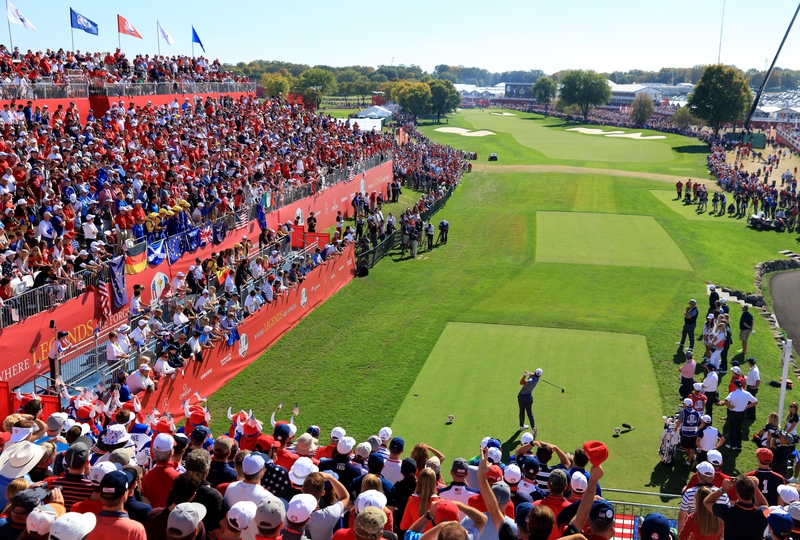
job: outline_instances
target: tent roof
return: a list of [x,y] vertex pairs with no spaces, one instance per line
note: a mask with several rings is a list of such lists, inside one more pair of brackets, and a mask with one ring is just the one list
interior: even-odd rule
[[370,117],[375,118],[383,118],[387,117],[392,116],[391,111],[379,106],[373,106],[363,110],[359,112],[354,116],[357,118],[366,118]]

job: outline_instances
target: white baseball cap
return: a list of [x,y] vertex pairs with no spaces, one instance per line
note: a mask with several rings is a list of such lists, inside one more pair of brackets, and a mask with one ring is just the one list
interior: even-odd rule
[[390,441],[392,438],[393,432],[391,428],[389,427],[384,427],[380,430],[378,435],[382,442],[386,443]]
[[698,474],[708,476],[712,476],[715,474],[715,470],[712,464],[707,461],[705,461],[697,465],[697,470]]
[[26,522],[27,532],[44,536],[48,535],[54,522],[58,519],[59,516],[54,507],[48,505],[36,507],[28,516]]
[[200,523],[207,513],[206,509],[202,504],[190,502],[186,502],[177,505],[169,514],[167,526],[171,529],[179,530],[184,537],[194,533]]
[[94,485],[99,485],[105,475],[110,472],[121,470],[123,468],[116,463],[108,461],[104,461],[94,465],[91,470],[89,478]]
[[583,493],[587,489],[588,483],[586,476],[582,473],[578,471],[574,472],[570,481],[570,487],[572,491],[578,493]]
[[81,540],[91,532],[96,527],[97,519],[96,515],[92,513],[85,513],[69,512],[58,518],[51,527],[49,532],[51,538],[58,538],[58,540]]
[[742,373],[740,368],[738,367],[740,366],[734,366],[731,371],[735,373],[740,374]]
[[376,490],[367,490],[358,495],[355,502],[356,513],[361,513],[366,507],[376,507],[383,510],[387,503],[387,496]]
[[228,526],[238,532],[242,531],[248,527],[256,514],[257,506],[253,501],[240,501],[233,505],[228,512],[226,518]]
[[[243,459],[242,464],[242,469],[245,475],[251,475],[256,474],[263,469],[265,465],[265,461],[259,454],[255,453],[250,453]],[[298,482],[301,484],[303,482]]]
[[701,417],[701,421],[707,424],[711,424],[712,423],[712,419],[711,416],[707,415],[702,415]]
[[702,389],[702,384],[698,382],[697,382],[693,384],[693,387],[695,391],[701,391]]
[[289,503],[286,514],[286,520],[294,524],[300,524],[306,522],[309,518],[311,514],[317,507],[317,500],[313,495],[307,494],[298,494],[293,497]]
[[496,464],[500,463],[502,460],[502,451],[495,447],[491,447],[488,449],[488,453],[487,457],[490,462]]
[[684,406],[691,407],[693,406],[693,401],[689,398],[685,398],[683,404],[684,402]]
[[307,477],[312,473],[320,471],[318,468],[309,457],[299,457],[292,466],[288,474],[290,481],[296,485],[302,485]]
[[342,437],[337,444],[337,452],[340,454],[348,454],[352,451],[356,444],[356,440],[351,437]]
[[541,376],[543,372],[541,368],[537,368],[534,373],[535,375],[539,377]]
[[717,450],[712,450],[707,453],[707,458],[709,462],[713,465],[717,465],[718,466],[722,464],[723,460],[721,452]]
[[511,464],[506,467],[504,474],[504,478],[507,483],[512,484],[516,484],[521,481],[522,475],[520,468],[515,464]]
[[341,439],[346,436],[346,431],[341,427],[335,427],[331,432],[331,439],[333,440],[337,440],[337,441]]
[[175,441],[173,437],[166,433],[161,433],[157,435],[152,444],[153,451],[164,452],[168,452],[172,450],[175,445]]
[[784,502],[787,505],[800,500],[800,495],[797,490],[797,489],[788,485],[779,485],[777,489],[777,493]]
[[526,432],[521,435],[521,444],[525,445],[531,443],[534,439],[533,434],[529,433],[530,432]]

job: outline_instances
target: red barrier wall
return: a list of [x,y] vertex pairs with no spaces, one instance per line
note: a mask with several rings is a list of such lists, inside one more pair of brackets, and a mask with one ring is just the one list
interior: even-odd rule
[[[0,381],[7,381],[14,387],[32,379],[34,375],[46,372],[48,368],[47,355],[55,336],[48,326],[53,319],[58,329],[69,332],[69,342],[77,343],[91,337],[101,313],[98,294],[93,290],[83,295],[23,321],[0,330]],[[350,201],[356,192],[377,190],[386,193],[387,185],[392,177],[392,162],[390,161],[356,176],[353,180],[335,185],[314,196],[308,197],[292,205],[267,214],[267,225],[273,228],[280,221],[293,220],[298,210],[302,211],[305,219],[310,211],[319,212],[317,230],[322,230],[335,224],[336,210],[342,210],[344,215],[351,210]],[[177,272],[187,273],[189,266],[194,265],[196,258],[205,259],[211,254],[234,246],[245,235],[256,244],[260,229],[256,221],[252,221],[241,230],[229,231],[225,240],[220,244],[208,244],[193,252],[187,253],[172,266],[165,262],[155,267],[149,267],[141,273],[127,276],[128,298],[132,297],[133,286],[137,284],[144,286],[142,298],[146,304],[159,296],[165,283],[172,280]],[[128,321],[128,311],[127,307],[112,314],[111,323],[103,328],[104,333]]]
[[181,403],[197,392],[202,396],[210,396],[256,359],[282,336],[318,306],[352,280],[355,275],[354,246],[348,246],[343,253],[312,272],[302,284],[245,320],[239,328],[241,340],[232,346],[220,344],[207,355],[202,364],[193,363],[173,380],[168,377],[159,381],[158,390],[145,396],[142,402],[144,409],[151,410],[154,406],[160,411],[171,411],[177,420],[183,417]]

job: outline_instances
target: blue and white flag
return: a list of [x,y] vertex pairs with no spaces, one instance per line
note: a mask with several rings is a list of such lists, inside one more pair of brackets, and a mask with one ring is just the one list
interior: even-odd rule
[[95,35],[99,35],[99,28],[97,24],[70,8],[71,26],[72,28],[82,30],[90,34]]
[[183,245],[183,234],[179,234],[171,236],[167,240],[167,249],[169,260],[169,264],[172,265],[180,259],[184,252]]
[[226,226],[224,221],[220,221],[212,225],[213,235],[213,240],[212,238],[214,244],[219,244],[223,242],[226,236],[227,232]]
[[159,265],[164,262],[166,257],[165,244],[165,240],[161,239],[149,244],[148,243],[147,259],[149,264],[155,266]]
[[199,231],[197,228],[193,228],[185,232],[185,240],[184,245],[185,251],[194,251],[198,249],[200,244],[200,238]]
[[18,10],[10,0],[7,0],[7,17],[10,22],[24,27],[30,30],[35,31],[36,29],[34,25]]

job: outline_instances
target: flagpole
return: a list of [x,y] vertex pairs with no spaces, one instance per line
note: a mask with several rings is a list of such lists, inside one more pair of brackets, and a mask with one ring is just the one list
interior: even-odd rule
[[158,56],[160,56],[160,36],[159,27],[159,23],[157,20],[157,42],[158,52]]
[[9,33],[10,49],[13,53],[14,48],[13,44],[13,40],[10,22],[10,20],[7,16],[8,27]]
[[76,51],[75,50],[74,43],[74,29],[71,25],[71,34],[72,48],[72,52]]
[[121,34],[118,29],[118,46],[121,51]]

